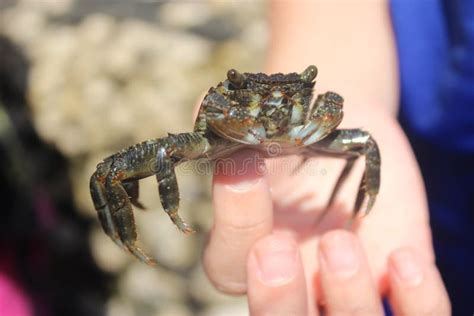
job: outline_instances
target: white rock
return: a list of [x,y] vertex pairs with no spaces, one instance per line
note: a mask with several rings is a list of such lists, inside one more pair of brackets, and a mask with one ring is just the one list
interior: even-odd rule
[[211,12],[208,4],[204,2],[167,2],[160,6],[158,10],[158,19],[163,25],[174,28],[187,28],[203,24],[211,17]]
[[0,16],[0,28],[2,29],[2,33],[7,35],[13,39],[17,43],[26,47],[38,38],[44,30],[46,23],[46,16],[41,11],[28,8],[13,7],[8,9],[3,9]]
[[63,0],[59,1],[55,0],[44,0],[40,1],[36,0],[20,0],[17,5],[21,8],[27,8],[27,9],[40,11],[52,15],[57,15],[66,14],[72,8],[75,1],[73,0]]
[[119,281],[119,286],[121,294],[130,299],[137,304],[149,304],[159,306],[172,302],[176,303],[184,300],[186,284],[182,278],[163,270],[158,267],[151,267],[135,260],[122,276]]
[[84,44],[93,46],[94,45],[102,45],[108,42],[115,28],[116,24],[115,20],[111,17],[107,15],[103,14],[93,14],[86,17],[79,25],[77,32],[77,36],[79,36],[80,40],[84,41]]
[[170,305],[169,303],[162,306],[160,307],[156,313],[155,316],[189,316],[194,315],[188,307],[187,307],[183,304],[175,304],[171,303]]
[[130,301],[120,297],[114,297],[107,302],[106,311],[106,315],[109,316],[133,316],[137,314],[134,311],[133,305]]
[[[151,177],[141,182],[141,201],[147,206],[147,211],[143,212],[136,212],[136,218],[140,239],[143,243],[146,250],[162,264],[168,267],[176,269],[185,269],[190,267],[199,259],[198,238],[196,235],[185,235],[176,228],[162,208],[160,204],[157,186],[155,178]],[[189,223],[192,217],[189,211],[189,203],[181,200],[179,213],[183,219]]]
[[112,273],[117,273],[133,260],[133,257],[128,253],[116,245],[105,233],[102,228],[97,225],[92,231],[90,235],[90,244],[93,257],[97,265],[103,270]]
[[215,289],[213,285],[211,284],[204,271],[200,262],[197,267],[193,271],[189,280],[190,292],[193,298],[207,306],[218,305],[223,305],[235,303],[236,301],[240,302],[240,298],[224,294]]
[[225,304],[214,305],[206,309],[198,315],[203,316],[244,316],[249,315],[248,306],[245,297],[235,298],[235,302],[231,303]]

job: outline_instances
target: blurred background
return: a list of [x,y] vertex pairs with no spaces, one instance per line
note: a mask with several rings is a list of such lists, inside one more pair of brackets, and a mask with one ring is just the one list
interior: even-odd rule
[[162,211],[154,178],[141,181],[141,199],[148,211],[136,212],[140,241],[159,262],[157,269],[151,269],[118,248],[101,230],[90,198],[88,182],[97,162],[120,149],[140,141],[193,129],[192,111],[200,95],[225,76],[226,70],[232,67],[250,72],[261,70],[267,35],[264,1],[251,2],[211,0],[207,1],[5,0],[0,0],[0,189],[2,215],[0,221],[0,306],[8,306],[8,310],[0,311],[6,315],[177,315],[246,315],[246,300],[217,293],[207,280],[200,265],[200,251],[212,220],[209,177],[178,170],[181,195],[181,214],[198,232],[189,238],[180,234]]

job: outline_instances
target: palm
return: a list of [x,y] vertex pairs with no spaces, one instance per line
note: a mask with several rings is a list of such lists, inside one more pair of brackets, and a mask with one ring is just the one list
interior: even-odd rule
[[[330,229],[345,227],[351,217],[352,208],[362,172],[357,166],[341,189],[332,206],[327,209],[326,205],[337,177],[342,167],[341,162],[333,159],[317,158],[309,161],[295,172],[294,167],[298,165],[298,158],[291,157],[267,161],[268,175],[274,206],[274,229],[290,231],[299,242],[308,278],[312,277],[317,268],[317,261],[314,252],[320,236]],[[406,246],[414,248],[431,260],[433,255],[431,247],[429,224],[427,220],[427,209],[424,203],[424,194],[416,172],[412,175],[407,174],[410,165],[399,165],[400,157],[395,158],[385,154],[382,166],[382,179],[381,190],[371,214],[359,220],[349,227],[360,237],[372,268],[374,280],[378,282],[380,291],[384,292],[386,288],[384,281],[386,262],[389,253],[399,247]],[[397,148],[386,148],[382,146],[382,150],[391,151]]]

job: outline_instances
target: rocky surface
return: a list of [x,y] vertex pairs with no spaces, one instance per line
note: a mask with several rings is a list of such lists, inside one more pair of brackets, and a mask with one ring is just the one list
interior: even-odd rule
[[[70,160],[70,177],[73,182],[75,201],[83,216],[96,219],[88,189],[89,177],[100,159],[124,147],[146,139],[164,136],[168,132],[183,132],[191,129],[193,108],[201,94],[225,76],[226,71],[231,67],[248,71],[261,71],[267,34],[265,20],[265,2],[256,3],[233,1],[149,1],[139,2],[24,0],[6,2],[0,5],[0,33],[8,37],[21,47],[30,59],[29,98],[35,126],[42,138],[57,147]],[[141,242],[162,263],[162,268],[153,269],[141,264],[120,250],[102,233],[97,222],[87,237],[98,267],[117,276],[112,287],[114,293],[107,303],[107,315],[245,315],[247,311],[245,300],[220,294],[208,282],[200,265],[200,254],[205,235],[212,222],[212,212],[209,198],[210,180],[209,175],[195,175],[190,166],[178,172],[182,201],[180,213],[198,229],[198,233],[192,237],[181,236],[161,209],[154,179],[145,179],[141,185],[141,199],[149,210],[136,212]]]

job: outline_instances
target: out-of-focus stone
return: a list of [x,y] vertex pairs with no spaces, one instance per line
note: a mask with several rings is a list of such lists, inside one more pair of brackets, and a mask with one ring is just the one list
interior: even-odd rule
[[40,11],[46,13],[50,15],[61,15],[65,14],[70,11],[75,1],[75,0],[48,1],[28,0],[19,0],[18,3],[18,7],[30,10]]
[[189,280],[190,292],[193,298],[201,303],[206,306],[219,305],[224,305],[242,301],[237,297],[224,294],[215,289],[208,279],[202,267],[201,263],[199,263],[192,272]]
[[240,32],[242,27],[236,24],[235,15],[230,13],[228,13],[218,16],[214,16],[207,21],[203,25],[198,25],[190,29],[191,33],[197,34],[208,39],[216,42],[220,42],[228,40],[237,36]]
[[7,35],[17,43],[26,47],[32,42],[36,40],[42,33],[47,24],[46,17],[41,11],[27,9],[19,7],[11,7],[13,8],[4,9],[0,14],[0,33]]
[[209,5],[203,2],[167,2],[160,6],[157,15],[157,16],[161,24],[170,28],[188,28],[204,24],[212,15]]
[[111,17],[107,15],[101,14],[93,14],[86,17],[84,21],[80,24],[77,30],[78,31],[77,35],[84,44],[93,46],[96,45],[104,45],[113,34],[112,33],[116,26],[115,20]]
[[[137,224],[139,228],[141,241],[143,241],[144,247],[152,256],[156,258],[159,264],[174,269],[183,269],[188,268],[192,265],[198,257],[197,248],[197,241],[196,236],[190,235],[185,235],[176,228],[165,213],[160,210],[152,210],[146,214],[137,214]],[[186,212],[180,211],[181,216],[188,222],[188,218]]]
[[93,257],[97,265],[103,270],[109,272],[118,272],[124,268],[133,258],[130,254],[126,252],[115,244],[103,231],[101,227],[98,226],[94,229],[93,229],[90,235],[90,244]]
[[[199,227],[201,233],[206,234],[209,232],[212,227],[213,223],[213,208],[211,199],[210,194],[204,194],[200,197],[198,197],[193,201],[191,210],[193,219],[193,221],[197,227]],[[211,186],[208,190],[210,191]]]
[[203,316],[244,316],[249,315],[248,307],[245,296],[240,298],[235,298],[236,302],[225,304],[217,304],[206,308],[203,312],[198,315]]
[[160,307],[156,313],[155,312],[154,316],[189,316],[194,315],[190,310],[190,309],[183,305],[175,304],[167,304],[165,305]]
[[109,316],[135,316],[136,314],[134,310],[132,302],[124,298],[120,297],[114,297],[108,301],[106,308],[106,315]]
[[251,47],[253,53],[260,52],[255,55],[262,56],[264,51],[267,45],[268,39],[268,29],[265,20],[255,20],[245,26],[239,37],[239,40],[243,46],[247,47]]
[[[199,257],[198,239],[196,235],[186,235],[180,232],[171,221],[168,216],[163,210],[159,202],[159,198],[156,181],[153,177],[143,181],[140,185],[143,193],[140,198],[147,208],[147,212],[136,212],[136,220],[139,231],[139,236],[144,245],[144,248],[164,266],[180,270],[190,268]],[[192,215],[190,211],[191,204],[184,198],[180,202],[180,207],[179,211],[180,215],[184,220],[192,225]],[[182,186],[186,188],[186,179],[182,177],[177,179]]]
[[136,304],[146,304],[159,307],[171,303],[177,303],[184,300],[186,292],[186,285],[184,281],[181,277],[165,271],[159,267],[151,267],[135,260],[131,265],[124,273],[119,280],[119,286],[121,294],[131,299]]
[[208,61],[210,54],[211,44],[202,37],[190,34],[182,33],[176,33],[169,37],[167,50],[172,51],[172,54],[167,54],[166,58],[174,61],[179,62],[180,67],[187,68],[196,67]]

